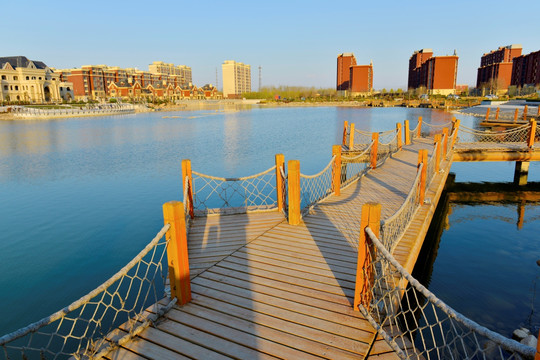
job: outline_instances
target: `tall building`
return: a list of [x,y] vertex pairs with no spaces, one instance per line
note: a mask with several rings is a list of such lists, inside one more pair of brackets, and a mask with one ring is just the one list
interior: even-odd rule
[[10,57],[0,57],[0,102],[28,102],[32,103],[55,102],[73,99],[73,84],[62,81],[60,74],[55,72],[41,61],[30,60],[23,56],[14,56]]
[[354,65],[350,66],[350,84],[349,91],[352,96],[356,96],[364,94],[370,94],[373,90],[373,66],[372,62],[368,65]]
[[251,69],[250,65],[245,64],[231,60],[227,60],[222,65],[223,89],[223,98],[240,98],[243,93],[251,92]]
[[512,75],[511,80],[511,84],[519,87],[523,87],[527,85],[536,85],[540,84],[540,50],[526,55],[517,56],[513,60]]
[[433,57],[433,51],[430,49],[423,49],[414,52],[409,61],[409,77],[408,89],[415,89],[421,87],[425,87],[430,94],[437,94],[446,95],[455,93],[456,89],[458,58],[456,52],[450,56],[441,56]]
[[487,87],[493,88],[496,90],[507,90],[511,82],[513,62],[513,58],[520,56],[522,52],[522,48],[520,44],[515,44],[502,47],[485,54],[481,58],[481,63],[478,69],[476,88]]
[[161,61],[155,61],[149,65],[149,72],[155,74],[163,74],[180,77],[178,81],[181,86],[186,85],[192,82],[192,72],[191,67],[184,65],[175,65],[171,63],[165,63]]
[[337,72],[336,91],[349,91],[350,85],[350,75],[351,74],[350,67],[356,65],[357,65],[355,57],[353,53],[342,53],[337,56]]

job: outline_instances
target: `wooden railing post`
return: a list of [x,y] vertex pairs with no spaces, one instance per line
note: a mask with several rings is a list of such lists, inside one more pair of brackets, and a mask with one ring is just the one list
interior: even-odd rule
[[174,201],[164,203],[163,208],[164,224],[171,224],[166,236],[168,241],[167,248],[168,269],[171,292],[171,298],[176,298],[179,305],[183,305],[191,301],[190,273],[189,266],[186,229],[184,208],[182,202]]
[[497,107],[495,116],[495,120],[498,120],[499,119],[499,115],[500,109],[501,108]]
[[297,160],[288,160],[288,207],[289,225],[296,225],[300,224],[300,199],[301,201],[300,192],[300,162]]
[[402,148],[403,143],[402,138],[402,127],[401,123],[396,123],[397,135],[398,145],[398,149],[401,150]]
[[410,140],[410,131],[409,122],[410,121],[406,120],[404,122],[405,131],[404,132],[405,141],[405,145],[410,145],[411,141]]
[[443,128],[442,141],[442,152],[444,157],[446,157],[447,152],[448,148],[448,128]]
[[526,121],[527,117],[528,109],[528,105],[525,105],[524,107],[523,116],[523,120]]
[[490,108],[488,107],[486,112],[485,119],[487,121],[489,120],[490,110]]
[[376,260],[376,255],[374,247],[371,240],[364,230],[368,227],[379,237],[381,213],[381,204],[367,203],[362,206],[360,232],[358,248],[358,253],[355,292],[353,310],[359,311],[358,306],[360,304],[364,305],[368,310],[371,302],[373,281],[374,281],[374,275],[372,267],[372,263]]
[[185,180],[188,176],[188,190],[187,194],[189,201],[188,209],[189,214],[192,219],[194,218],[194,214],[193,193],[193,182],[191,165],[191,161],[188,159],[184,159],[182,162],[182,185],[183,193],[185,193]]
[[440,134],[436,134],[434,137],[435,149],[436,153],[435,154],[435,171],[436,173],[439,171],[441,158],[441,148],[442,144],[441,143],[442,135]]
[[283,210],[284,206],[283,182],[283,178],[281,174],[281,168],[283,168],[284,164],[284,155],[282,154],[276,154],[275,156],[276,172],[276,189],[277,203],[278,211],[280,212]]
[[348,121],[344,121],[343,134],[342,141],[342,145],[345,146],[347,145],[347,139],[348,125]]
[[417,137],[419,138],[421,137],[422,121],[423,123],[422,117],[423,116],[419,116],[418,121]]
[[332,156],[335,157],[332,167],[332,190],[336,196],[340,196],[341,178],[341,151],[342,149],[340,145],[334,145],[332,148]]
[[426,184],[427,171],[428,161],[428,150],[422,149],[420,149],[418,155],[418,169],[420,169],[420,164],[423,164],[420,177],[420,181],[419,188],[420,186],[419,195],[419,204],[423,206],[425,196]]
[[373,143],[371,150],[371,168],[374,169],[377,167],[378,144],[379,140],[379,133],[372,133],[372,137]]
[[539,116],[540,118],[540,104],[537,108],[537,116]]
[[518,110],[516,107],[514,114],[514,122],[517,122],[518,114]]
[[[540,330],[537,338],[538,339],[537,342],[536,352],[534,360],[540,360]],[[539,108],[540,110],[540,107]]]
[[535,141],[536,129],[537,125],[536,121],[531,119],[530,124],[530,131],[528,141],[528,147],[531,148],[534,146]]
[[456,120],[455,126],[453,130],[453,135],[452,140],[450,145],[450,149],[453,149],[456,141],[457,139],[458,131],[459,133],[460,119]]
[[350,151],[353,151],[354,149],[354,140],[355,124],[353,123],[350,124],[349,137],[349,142],[348,147]]

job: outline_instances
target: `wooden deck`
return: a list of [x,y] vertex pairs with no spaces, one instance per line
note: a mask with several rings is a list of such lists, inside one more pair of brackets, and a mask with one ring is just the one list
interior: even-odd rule
[[[192,301],[183,307],[176,306],[154,327],[147,328],[132,341],[108,355],[106,359],[182,359],[186,358],[211,359],[237,358],[246,359],[284,358],[291,359],[359,359],[366,358],[395,359],[397,356],[360,313],[352,310],[357,256],[357,244],[360,231],[360,209],[365,202],[377,202],[382,204],[382,219],[391,215],[401,206],[415,179],[419,148],[432,149],[432,141],[418,138],[413,145],[405,147],[382,166],[371,171],[358,182],[343,190],[340,197],[332,196],[315,207],[299,226],[288,225],[282,215],[276,212],[196,218],[191,228],[188,241],[192,282]],[[437,176],[429,191],[438,191],[444,183],[446,176]],[[433,204],[427,204],[426,214],[432,211]],[[445,162],[445,169],[449,168],[451,162]],[[404,256],[404,263],[411,260]]]

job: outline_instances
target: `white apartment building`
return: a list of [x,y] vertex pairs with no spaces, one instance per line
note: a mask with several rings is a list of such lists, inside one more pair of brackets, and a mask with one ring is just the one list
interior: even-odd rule
[[231,60],[227,60],[222,65],[223,89],[223,98],[233,98],[238,97],[247,92],[251,92],[251,69],[250,65],[245,64]]
[[179,76],[181,80],[182,85],[187,85],[192,83],[192,68],[185,65],[175,65],[171,63],[165,63],[161,61],[155,61],[149,65],[149,72],[155,74],[163,74]]

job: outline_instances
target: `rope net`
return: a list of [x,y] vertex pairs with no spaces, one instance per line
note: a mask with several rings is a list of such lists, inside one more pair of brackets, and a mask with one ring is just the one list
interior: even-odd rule
[[225,178],[210,176],[193,171],[193,193],[194,209],[197,215],[213,213],[217,213],[225,209],[235,213],[244,213],[250,211],[258,211],[275,209],[277,205],[276,192],[276,182],[275,173],[276,165],[258,174],[250,176],[238,178]]
[[[396,131],[392,131],[393,133],[384,136],[383,139],[386,138],[387,142],[383,142],[379,136],[379,142],[377,152],[377,166],[382,165],[387,158],[391,155],[399,150],[398,145],[398,137],[397,139],[398,134]],[[391,137],[388,135],[392,135]]]
[[364,303],[359,305],[359,309],[398,355],[402,359],[497,359],[517,359],[534,357],[535,349],[506,338],[481,326],[458,313],[439,299],[416,280],[394,259],[370,229],[365,229],[372,243],[369,247],[368,254],[370,258],[363,270],[364,276],[370,283],[367,287],[367,293],[363,294]]
[[[163,239],[170,226],[166,224],[152,241],[132,260],[122,269],[107,281],[91,292],[63,309],[39,321],[0,338],[0,359],[66,359],[72,357],[79,359],[104,355],[118,345],[119,341],[125,342],[154,321],[170,307],[171,302],[164,307],[159,308],[158,302],[164,297],[167,272],[166,256],[167,240]],[[115,339],[109,337],[112,331],[122,325],[122,337]],[[157,315],[150,317],[145,315],[144,310],[153,304]]]
[[513,129],[501,131],[493,131],[485,130],[485,131],[469,128],[465,126],[460,126],[459,131],[459,144],[484,143],[518,143],[522,145],[527,143],[531,125],[526,124]]
[[345,188],[352,183],[358,179],[367,172],[370,168],[370,155],[373,142],[361,153],[357,155],[352,156],[342,155],[341,174],[341,184],[342,188]]
[[301,209],[306,209],[310,207],[328,196],[332,193],[332,169],[335,159],[334,155],[325,168],[315,175],[308,175],[300,174],[301,204]]

